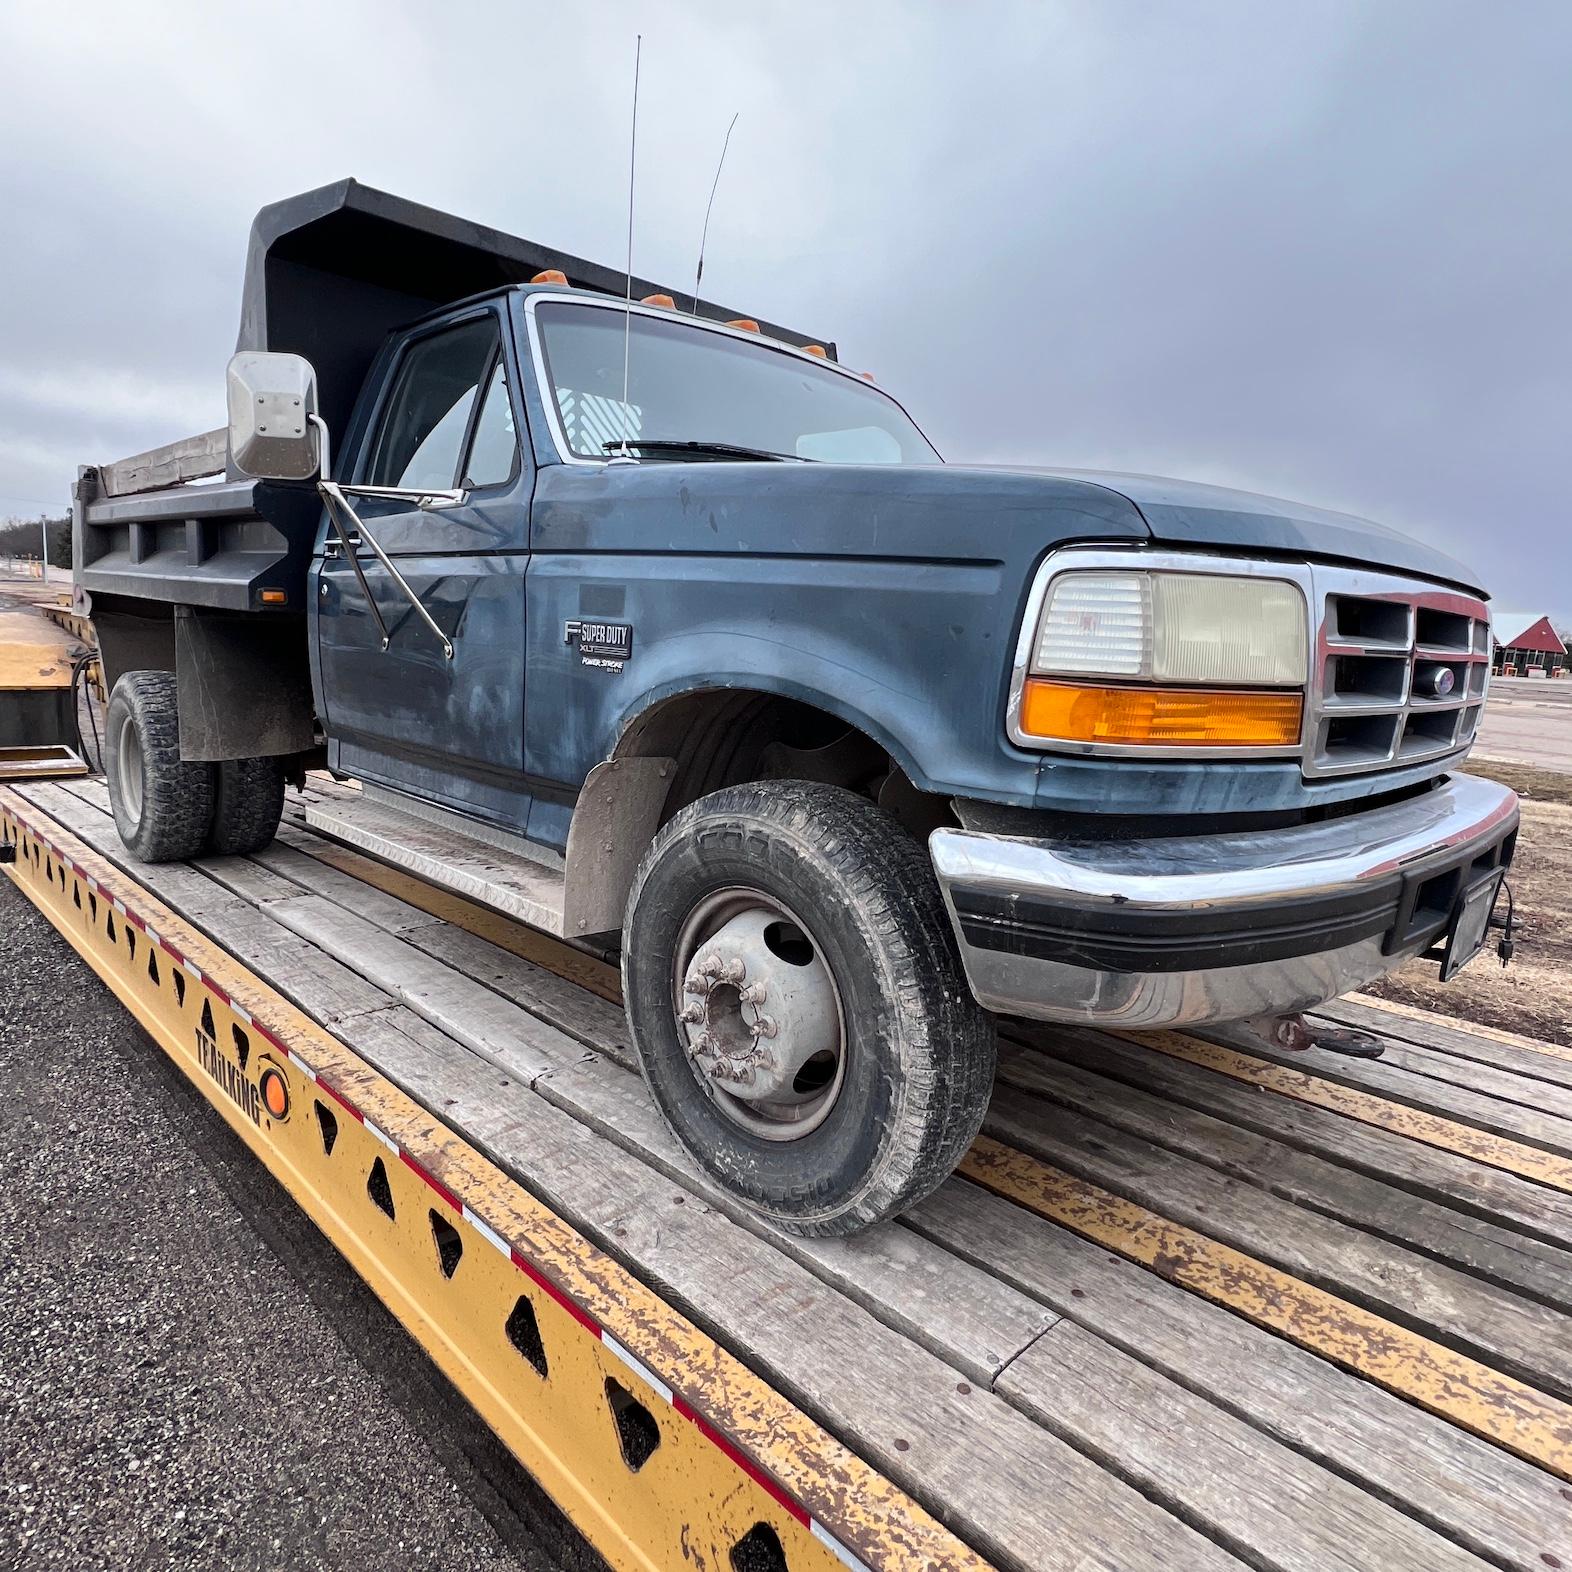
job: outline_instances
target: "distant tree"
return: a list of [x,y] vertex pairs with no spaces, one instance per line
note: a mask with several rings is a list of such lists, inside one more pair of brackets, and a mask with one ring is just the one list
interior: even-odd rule
[[42,515],[30,521],[12,516],[0,522],[0,555],[38,560],[41,541],[41,525],[48,524],[48,561],[53,566],[67,568],[71,567],[71,538],[70,519],[65,517],[46,519]]

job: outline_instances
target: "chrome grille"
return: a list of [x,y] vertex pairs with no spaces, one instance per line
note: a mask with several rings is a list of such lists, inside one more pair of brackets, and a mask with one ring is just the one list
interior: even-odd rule
[[1304,741],[1304,774],[1312,778],[1372,771],[1439,759],[1466,751],[1473,741],[1488,686],[1491,644],[1487,606],[1478,598],[1418,581],[1318,566],[1311,569],[1313,615],[1317,623]]

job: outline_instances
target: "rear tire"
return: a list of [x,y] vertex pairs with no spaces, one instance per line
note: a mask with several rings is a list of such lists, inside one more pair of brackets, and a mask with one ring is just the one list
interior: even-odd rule
[[854,1233],[911,1205],[945,1180],[977,1134],[987,1107],[995,1061],[994,1026],[969,993],[935,877],[923,847],[872,802],[840,788],[798,780],[729,787],[688,805],[659,832],[636,874],[624,929],[622,972],[630,1030],[649,1089],[673,1131],[697,1162],[737,1198],[787,1232],[822,1236]]
[[122,674],[111,695],[105,719],[105,767],[114,821],[123,844],[138,860],[153,863],[191,858],[202,850],[212,819],[216,773],[213,764],[184,761],[180,756],[176,680],[173,673],[142,671]]
[[217,764],[213,815],[205,849],[215,855],[248,855],[261,850],[273,841],[281,818],[285,787],[283,760],[277,757],[226,761]]

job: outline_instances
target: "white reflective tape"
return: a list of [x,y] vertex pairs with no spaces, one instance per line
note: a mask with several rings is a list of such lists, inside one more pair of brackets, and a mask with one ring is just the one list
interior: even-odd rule
[[144,923],[142,928],[147,939],[151,942],[162,946],[163,941],[154,929],[149,925]]
[[114,910],[123,917],[126,916],[126,909],[120,898],[112,898],[112,905]]
[[480,1218],[466,1205],[461,1205],[461,1215],[479,1234],[506,1258],[511,1261],[511,1248],[503,1238]]
[[823,1527],[816,1518],[810,1518],[809,1524],[812,1535],[829,1549],[833,1555],[847,1567],[856,1572],[870,1572],[869,1568]]
[[396,1142],[379,1128],[368,1118],[363,1117],[362,1122],[366,1130],[387,1147],[396,1157],[400,1150]]
[[187,959],[183,958],[181,964],[188,973],[198,982],[202,982],[202,973],[192,962]]
[[233,1013],[248,1026],[253,1024],[253,1019],[250,1013],[245,1008],[231,1000],[230,1005]]
[[671,1388],[662,1381],[603,1328],[601,1334],[602,1343],[608,1348],[642,1380],[653,1389],[669,1404],[673,1398]]

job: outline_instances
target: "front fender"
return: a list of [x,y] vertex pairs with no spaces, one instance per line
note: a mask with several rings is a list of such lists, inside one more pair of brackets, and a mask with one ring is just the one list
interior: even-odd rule
[[[923,791],[1030,804],[1039,761],[1009,745],[1002,725],[1018,588],[1000,563],[926,563],[831,559],[644,557],[633,574],[624,560],[575,555],[534,559],[531,569],[527,719],[533,774],[564,781],[581,781],[641,715],[677,695],[707,690],[742,690],[799,700],[834,715],[875,739]],[[587,603],[595,616],[632,626],[632,654],[619,670],[584,663],[563,631]]]

